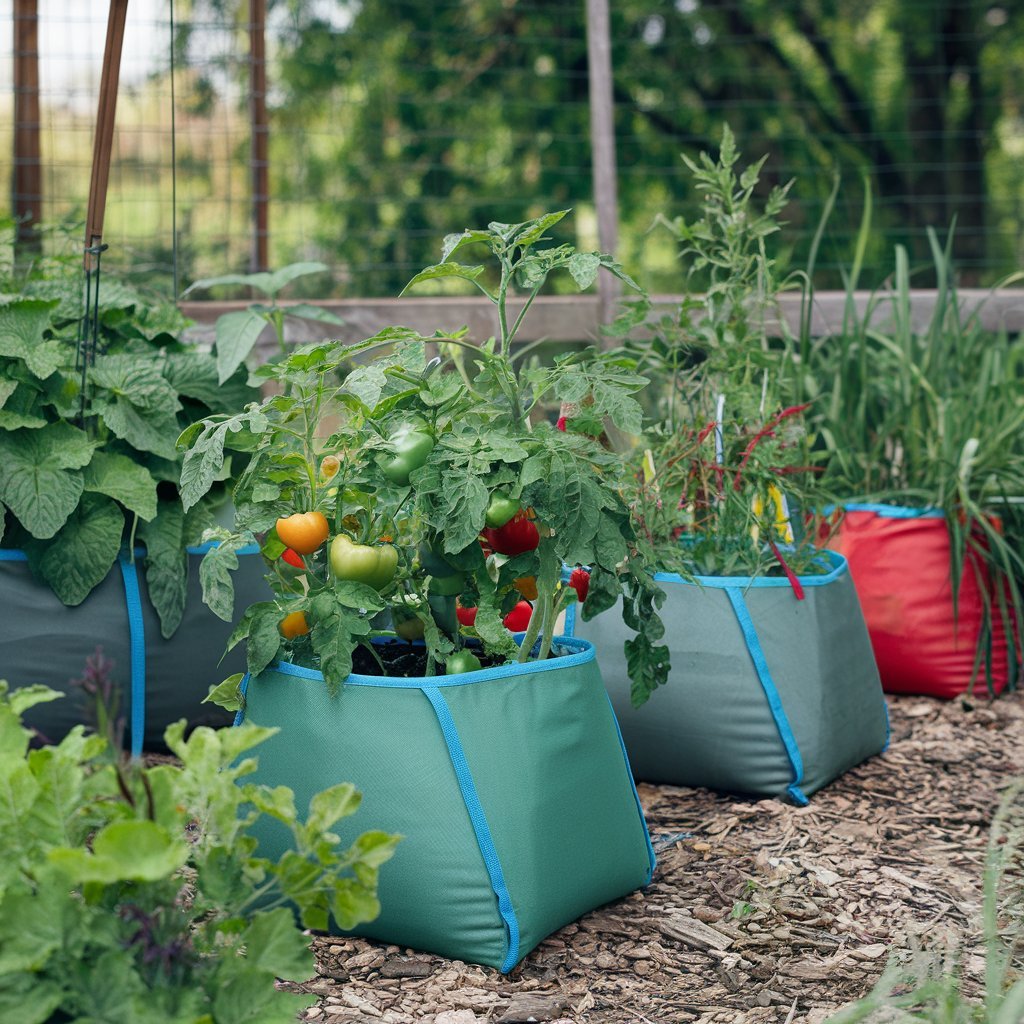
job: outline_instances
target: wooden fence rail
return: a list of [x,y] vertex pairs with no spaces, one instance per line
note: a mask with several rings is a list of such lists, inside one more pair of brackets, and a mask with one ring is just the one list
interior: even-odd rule
[[[499,332],[494,306],[481,297],[445,297],[326,300],[316,303],[344,320],[344,326],[327,326],[313,322],[289,320],[289,339],[298,342],[330,337],[352,342],[367,338],[388,325],[404,325],[427,335],[468,327],[469,337],[479,342]],[[597,295],[540,297],[535,301],[518,338],[524,342],[544,339],[558,343],[600,341],[600,299]],[[1003,290],[962,289],[957,293],[964,316],[977,315],[985,329],[1024,332],[1024,289]],[[811,331],[818,337],[842,330],[847,297],[841,292],[822,292],[815,295]],[[222,313],[247,307],[244,301],[190,301],[179,304],[183,312],[197,323],[196,336],[212,339],[212,326]],[[864,292],[853,295],[858,317],[862,317],[873,302],[872,322],[883,328],[892,311],[890,301],[876,293]],[[925,289],[911,291],[912,320],[916,329],[925,329],[933,315],[937,293]],[[792,333],[798,332],[802,306],[798,295],[783,295],[779,308]],[[654,317],[678,308],[679,297],[656,296]],[[274,340],[267,335],[260,343],[270,346]]]

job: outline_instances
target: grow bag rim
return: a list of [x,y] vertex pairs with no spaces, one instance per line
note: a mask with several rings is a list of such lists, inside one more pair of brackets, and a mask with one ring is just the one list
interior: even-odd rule
[[[720,589],[743,589],[763,587],[774,587],[791,588],[792,584],[789,578],[784,576],[695,576],[690,580],[677,573],[655,571],[653,577],[654,581],[696,585]],[[840,553],[827,549],[822,549],[819,554],[833,566],[826,574],[803,575],[796,577],[804,588],[829,585],[849,572],[847,559]]]
[[844,511],[857,512],[870,512],[884,518],[903,519],[915,519],[919,518],[932,519],[945,518],[945,513],[940,509],[931,506],[923,507],[916,507],[878,503],[861,503],[851,502],[836,506],[830,506],[825,509],[826,515],[840,508]]
[[[24,549],[0,547],[0,561],[28,561],[28,555]],[[213,540],[197,546],[188,546],[185,550],[188,555],[202,555],[219,546],[221,541]],[[250,544],[237,550],[236,555],[251,555],[260,553],[260,547],[255,544]],[[146,557],[147,553],[146,548],[137,546],[133,551],[133,558]]]
[[[498,679],[549,671],[581,665],[596,659],[596,648],[588,641],[570,636],[560,636],[553,639],[554,644],[571,649],[574,653],[546,660],[507,664],[454,675],[423,677],[399,677],[377,676],[352,673],[343,680],[343,685],[367,686],[379,688],[416,689],[454,687],[492,681]],[[280,661],[274,661],[264,671],[276,671],[282,674],[315,681],[325,681],[320,671]],[[250,677],[248,672],[243,682],[243,693]],[[522,640],[522,633],[516,638]]]

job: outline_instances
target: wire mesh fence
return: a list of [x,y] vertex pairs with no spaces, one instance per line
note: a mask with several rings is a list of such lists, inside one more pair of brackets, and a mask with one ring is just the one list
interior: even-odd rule
[[[252,41],[255,28],[265,31],[268,165],[266,262],[275,267],[299,259],[321,259],[330,269],[307,285],[315,293],[340,297],[396,295],[414,271],[437,258],[443,234],[495,220],[515,222],[549,209],[573,207],[565,228],[579,245],[598,245],[592,183],[585,0],[296,0],[269,4],[265,23],[254,0],[131,0],[124,50],[105,233],[111,248],[105,262],[172,294],[201,277],[252,268],[257,220],[254,206]],[[870,0],[855,6],[832,0],[612,0],[611,20],[620,260],[653,291],[679,291],[684,285],[672,236],[654,226],[659,216],[690,215],[698,198],[680,155],[716,150],[723,122],[733,127],[746,164],[767,154],[759,189],[795,179],[784,231],[772,243],[784,266],[804,267],[828,198],[839,185],[816,263],[819,286],[841,286],[867,208],[871,216],[861,284],[874,286],[891,270],[893,245],[904,244],[921,266],[930,266],[928,229],[943,237],[955,223],[954,251],[965,284],[989,284],[1019,268],[1024,243],[1024,13],[1018,5],[966,0]],[[81,245],[107,6],[85,0],[0,0],[11,30],[0,53],[0,166],[10,186],[0,216],[36,209],[47,250]],[[24,100],[32,88],[24,20],[35,17],[38,58],[38,157],[24,147]]]

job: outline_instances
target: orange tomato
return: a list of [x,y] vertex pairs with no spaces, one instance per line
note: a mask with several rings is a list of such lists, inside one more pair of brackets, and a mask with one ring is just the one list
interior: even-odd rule
[[276,523],[276,529],[279,537],[285,545],[301,555],[311,554],[325,542],[329,534],[329,526],[326,518],[319,510],[303,513],[295,513],[286,517],[279,518]]
[[296,611],[288,614],[283,618],[279,624],[279,630],[286,639],[293,639],[296,637],[308,634],[310,632],[310,628],[304,612],[300,611]]
[[538,597],[538,591],[535,576],[516,578],[514,581],[514,587],[526,601],[536,601]]

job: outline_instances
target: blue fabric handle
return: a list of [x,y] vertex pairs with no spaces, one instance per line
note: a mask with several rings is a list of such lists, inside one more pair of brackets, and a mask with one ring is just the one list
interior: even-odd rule
[[787,791],[795,802],[802,806],[810,802],[799,786],[803,779],[803,764],[798,745],[784,709],[753,622],[741,591],[728,588],[726,591],[743,634],[744,640],[756,670],[793,772],[794,778]]
[[129,628],[131,712],[130,717],[130,738],[131,754],[133,758],[141,757],[145,729],[146,665],[145,634],[138,575],[136,563],[123,551],[118,558],[124,585]]
[[439,688],[423,686],[422,691],[432,705],[441,728],[458,782],[498,905],[499,912],[507,930],[507,954],[500,968],[502,974],[511,971],[518,961],[520,940],[518,922],[483,807],[480,801],[457,729],[446,701]]

